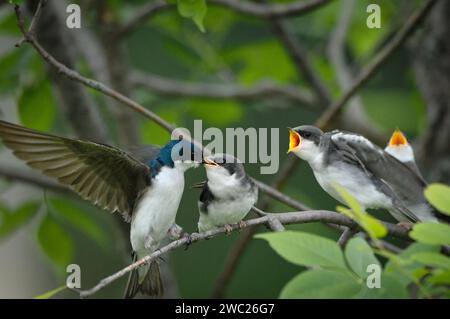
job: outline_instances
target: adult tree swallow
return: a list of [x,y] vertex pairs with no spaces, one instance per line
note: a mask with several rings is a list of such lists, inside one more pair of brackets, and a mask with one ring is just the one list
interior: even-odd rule
[[200,184],[203,187],[198,204],[199,212],[198,231],[203,232],[218,227],[225,226],[229,232],[231,224],[241,223],[243,219],[248,213],[257,200],[258,196],[258,188],[254,183],[246,174],[243,165],[234,157],[228,154],[217,154],[203,159],[208,181]]
[[[126,221],[131,223],[130,239],[135,260],[143,257],[155,251],[174,223],[178,208],[184,188],[184,171],[196,165],[193,159],[197,157],[196,151],[200,151],[191,143],[184,140],[172,140],[161,148],[150,146],[141,149],[135,156],[112,146],[46,134],[0,120],[0,136],[6,146],[12,149],[17,157],[25,161],[30,166],[40,170],[45,174],[68,186],[83,198],[110,212],[120,212]],[[131,273],[124,297],[131,298],[139,292],[155,296],[162,294],[163,290],[158,263],[154,262]]]
[[354,133],[338,131],[324,133],[316,127],[304,125],[290,130],[290,140],[288,153],[291,152],[300,158],[307,161],[312,169],[316,179],[322,188],[338,201],[343,202],[333,185],[338,184],[348,191],[365,208],[386,208],[399,222],[437,221],[434,211],[424,197],[423,192],[426,184],[416,172],[362,136]]

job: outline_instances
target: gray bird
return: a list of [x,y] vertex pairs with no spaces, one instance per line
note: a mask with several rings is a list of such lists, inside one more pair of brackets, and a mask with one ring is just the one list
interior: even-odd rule
[[241,223],[256,202],[258,197],[258,188],[254,183],[246,174],[243,165],[233,156],[226,154],[216,154],[216,155],[205,158],[203,163],[205,168],[208,180],[197,185],[202,187],[202,192],[198,204],[199,212],[198,231],[203,232],[218,227],[224,226],[231,232],[230,225],[232,224]]
[[292,152],[300,158],[308,162],[313,171],[315,178],[323,189],[336,200],[343,202],[343,200],[334,188],[335,183],[340,185],[359,201],[364,208],[385,208],[399,221],[413,223],[423,221],[437,221],[434,211],[425,198],[423,193],[426,183],[415,171],[380,148],[361,135],[336,130],[331,132],[324,133],[317,127],[304,125],[290,130],[290,140],[288,153]]

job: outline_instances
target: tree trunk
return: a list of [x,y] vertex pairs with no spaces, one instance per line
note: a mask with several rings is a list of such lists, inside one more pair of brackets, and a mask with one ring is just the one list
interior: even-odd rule
[[428,125],[419,142],[417,157],[419,163],[430,182],[440,181],[446,183],[450,183],[450,35],[450,19],[450,1],[440,1],[434,9],[426,23],[423,31],[410,48],[414,58],[414,67],[418,85],[426,103],[427,109]]

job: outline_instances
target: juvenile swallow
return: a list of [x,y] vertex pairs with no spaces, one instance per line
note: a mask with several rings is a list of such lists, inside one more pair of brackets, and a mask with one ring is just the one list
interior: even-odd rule
[[202,232],[218,227],[225,226],[229,231],[231,224],[241,223],[252,207],[256,203],[258,196],[258,188],[246,173],[242,164],[233,156],[226,154],[216,154],[205,158],[203,163],[207,174],[207,181],[201,184],[202,190],[198,204],[199,213],[198,230]]
[[413,223],[421,221],[437,221],[434,211],[425,198],[423,192],[426,185],[422,177],[409,167],[362,136],[358,134],[336,130],[331,132],[324,133],[317,127],[304,125],[290,130],[290,140],[288,153],[292,152],[300,158],[308,162],[313,171],[315,178],[323,189],[336,200],[344,202],[333,186],[338,184],[349,192],[365,208],[385,208],[400,222],[406,222]]
[[[190,142],[183,140],[172,140],[161,148],[154,146],[142,147],[136,156],[112,146],[86,141],[61,137],[43,133],[4,121],[0,121],[0,137],[6,146],[13,150],[14,154],[32,167],[68,186],[83,198],[108,211],[121,213],[126,222],[131,222],[130,238],[134,260],[140,259],[156,250],[173,225],[184,188],[184,171],[195,166],[194,157],[201,158],[196,152],[201,152]],[[164,293],[157,261],[133,271],[130,275],[125,294],[125,298],[133,298],[139,291],[156,297]]]
[[[385,146],[385,151],[403,163],[416,173],[424,182],[426,184],[425,180],[417,165],[415,160],[414,151],[412,147],[409,143],[405,135],[397,128],[392,135],[386,147]],[[433,214],[439,221],[443,222],[450,223],[450,217],[437,211],[433,209]]]
[[384,150],[389,154],[412,169],[415,173],[422,177],[422,175],[419,170],[416,163],[413,148],[409,143],[405,135],[397,128],[393,133],[387,145]]

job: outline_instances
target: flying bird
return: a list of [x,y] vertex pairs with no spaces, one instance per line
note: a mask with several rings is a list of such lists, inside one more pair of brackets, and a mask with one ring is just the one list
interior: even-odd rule
[[348,191],[365,208],[385,208],[401,223],[413,223],[423,221],[437,221],[435,212],[426,200],[423,193],[426,184],[422,177],[414,170],[371,142],[363,136],[353,133],[336,130],[331,132],[324,133],[317,127],[305,125],[290,129],[290,140],[288,153],[292,152],[300,158],[308,162],[319,185],[330,195],[338,201],[344,202],[333,185],[339,185]]
[[228,154],[216,154],[205,158],[203,164],[205,168],[207,177],[207,181],[196,185],[202,187],[202,191],[198,203],[199,214],[198,231],[203,232],[218,227],[225,226],[229,233],[231,224],[241,223],[256,202],[258,197],[258,188],[245,172],[243,164],[234,157]]
[[[201,157],[201,151],[191,143],[185,140],[172,140],[161,148],[154,146],[145,146],[133,155],[113,146],[75,139],[60,137],[40,132],[0,120],[0,137],[6,146],[13,150],[14,154],[32,167],[68,186],[83,198],[108,211],[121,213],[126,222],[131,222],[130,238],[134,261],[155,251],[174,223],[178,208],[184,188],[184,171],[197,165],[194,160]],[[130,275],[125,294],[125,298],[132,298],[139,292],[155,296],[161,295],[163,291],[158,262],[157,261],[133,271]]]

